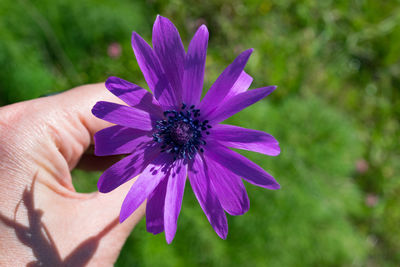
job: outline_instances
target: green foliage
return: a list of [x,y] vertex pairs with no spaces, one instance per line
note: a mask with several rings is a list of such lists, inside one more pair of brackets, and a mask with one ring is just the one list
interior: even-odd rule
[[[71,88],[80,84],[104,81],[110,75],[119,76],[146,87],[130,46],[130,36],[133,29],[150,41],[152,24],[157,13],[169,17],[178,26],[186,46],[199,24],[207,24],[210,31],[209,54],[207,60],[205,89],[209,87],[223,69],[241,51],[250,47],[256,48],[245,70],[255,78],[252,88],[273,84],[280,86],[268,99],[238,114],[227,122],[237,125],[262,130],[272,134],[281,142],[282,154],[276,158],[249,152],[241,152],[274,175],[283,187],[279,191],[269,191],[246,184],[251,202],[251,209],[245,216],[229,217],[229,234],[226,241],[219,239],[207,221],[190,188],[186,189],[176,237],[172,245],[167,245],[162,234],[155,236],[145,232],[144,219],[135,229],[121,253],[117,266],[363,266],[396,266],[400,260],[399,232],[400,214],[400,163],[399,121],[400,111],[400,6],[398,0],[378,1],[253,0],[209,1],[181,0],[163,1],[159,0],[115,1],[93,0],[72,1],[26,0],[0,0],[0,106]],[[75,185],[79,191],[95,191],[98,174],[74,171]],[[108,50],[113,43],[121,46],[120,56],[110,56]],[[365,163],[365,167],[355,167],[361,158]],[[376,200],[367,204],[368,197]]]
[[[2,67],[0,74],[0,98],[3,104],[36,97],[91,82],[102,82],[112,73],[116,75],[124,73],[129,69],[138,71],[128,38],[133,30],[150,32],[151,28],[145,23],[147,10],[141,3],[134,4],[127,1],[121,2],[117,5],[109,1],[96,1],[92,0],[78,1],[70,1],[66,0],[33,2],[25,0],[18,1],[0,1],[0,14],[2,18],[0,22],[0,33],[2,40],[0,47],[0,63]],[[123,39],[122,56],[118,61],[107,56],[107,47],[113,42],[121,42]]]

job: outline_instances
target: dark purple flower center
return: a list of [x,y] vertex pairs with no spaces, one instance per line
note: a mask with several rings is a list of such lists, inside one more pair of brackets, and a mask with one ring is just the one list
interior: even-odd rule
[[200,116],[200,110],[195,108],[194,104],[188,108],[186,104],[182,104],[180,111],[172,110],[168,110],[164,112],[165,119],[156,122],[156,130],[153,134],[153,140],[161,144],[162,152],[172,153],[175,159],[180,158],[185,159],[187,158],[192,159],[198,151],[203,152],[203,148],[201,146],[207,144],[203,139],[203,134],[209,134],[208,129],[213,128],[208,123],[207,119],[201,122],[196,118]]
[[171,130],[170,135],[173,141],[178,144],[182,145],[185,144],[193,138],[193,133],[192,128],[189,124],[182,121],[177,121],[171,128]]

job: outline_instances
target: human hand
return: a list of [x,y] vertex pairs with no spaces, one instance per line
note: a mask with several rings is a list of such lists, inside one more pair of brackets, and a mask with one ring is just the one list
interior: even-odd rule
[[92,142],[94,132],[111,125],[91,115],[91,108],[99,99],[118,103],[118,99],[105,89],[103,84],[84,86],[56,95],[18,103],[0,108],[0,266],[87,266],[108,266],[114,263],[128,235],[144,214],[144,204],[123,224],[119,224],[118,217],[122,201],[133,181],[127,183],[108,194],[93,193],[87,194],[77,193],[73,186],[70,171],[79,164],[84,167],[105,169],[114,162],[115,158],[99,158],[84,154]]

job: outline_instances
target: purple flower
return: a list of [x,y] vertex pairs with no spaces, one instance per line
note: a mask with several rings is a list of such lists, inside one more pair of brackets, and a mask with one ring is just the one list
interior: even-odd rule
[[136,176],[140,175],[123,202],[120,214],[120,222],[124,222],[147,198],[146,217],[147,230],[155,235],[164,231],[168,243],[172,242],[175,235],[186,181],[187,177],[204,212],[215,231],[221,238],[225,239],[228,231],[226,213],[233,215],[243,215],[249,208],[249,200],[241,178],[255,185],[270,189],[280,189],[279,185],[272,176],[250,160],[231,150],[228,147],[253,151],[273,156],[280,154],[278,142],[267,133],[219,123],[270,94],[276,87],[272,86],[248,90],[253,78],[243,71],[252,49],[244,51],[227,67],[210,88],[204,98],[200,101],[203,84],[206,56],[209,35],[206,26],[202,25],[193,37],[186,52],[178,32],[174,25],[166,18],[158,16],[153,27],[153,49],[135,31],[132,36],[132,44],[134,52],[145,79],[153,94],[134,84],[116,77],[110,77],[105,84],[108,90],[125,102],[127,106],[103,101],[96,103],[92,111],[95,116],[117,125],[101,130],[95,134],[95,154],[99,156],[121,154],[130,154],[104,172],[98,182],[99,191],[105,193],[109,192]]

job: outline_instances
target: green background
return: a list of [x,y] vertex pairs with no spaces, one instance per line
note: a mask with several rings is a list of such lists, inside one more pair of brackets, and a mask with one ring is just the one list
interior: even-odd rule
[[[229,119],[229,123],[269,132],[281,142],[281,156],[271,157],[249,152],[244,154],[275,176],[282,186],[282,190],[270,191],[246,184],[251,204],[250,211],[243,216],[229,217],[229,234],[227,240],[220,240],[212,229],[188,186],[186,190],[175,239],[171,245],[167,245],[163,234],[155,236],[146,232],[144,220],[135,228],[123,249],[116,266],[397,266],[400,261],[400,76],[400,1],[346,0],[294,0],[248,1],[142,0],[138,1],[70,0],[0,0],[0,106],[71,88],[82,84],[105,81],[112,74],[146,87],[130,46],[131,31],[136,31],[149,42],[153,23],[157,14],[169,17],[178,27],[186,48],[198,25],[205,23],[210,32],[205,89],[209,86],[239,52],[251,47],[255,50],[245,70],[255,78],[251,88],[278,84],[278,89],[266,99]],[[95,190],[99,173],[74,172],[76,189],[84,192]],[[109,52],[115,46],[116,54]]]

